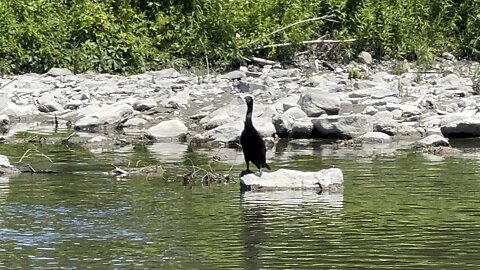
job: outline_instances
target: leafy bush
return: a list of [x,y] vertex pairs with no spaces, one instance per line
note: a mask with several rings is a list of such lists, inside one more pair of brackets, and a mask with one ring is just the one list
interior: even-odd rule
[[[425,64],[433,59],[436,52],[451,51],[463,56],[480,58],[480,38],[477,33],[480,28],[480,0],[457,1],[449,0],[430,1],[364,0],[231,0],[227,1],[209,0],[163,0],[73,0],[18,0],[13,1],[0,1],[0,73],[44,72],[52,67],[65,67],[77,72],[92,71],[130,74],[172,66],[214,68],[222,69],[237,65],[243,61],[243,57],[252,55],[278,60],[290,60],[298,50],[303,50],[306,45],[300,45],[300,41],[315,40],[325,35],[337,39],[356,38],[357,42],[343,45],[345,56],[354,55],[361,50],[375,51],[377,55],[387,55],[402,59],[412,55]],[[278,29],[309,18],[319,17],[327,14],[333,15],[337,21],[318,20],[295,25],[271,35]],[[261,47],[279,43],[290,43],[295,44],[290,46],[266,48]]]

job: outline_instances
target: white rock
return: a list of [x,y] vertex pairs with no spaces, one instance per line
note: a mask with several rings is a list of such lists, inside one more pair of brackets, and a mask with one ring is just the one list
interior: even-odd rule
[[181,121],[176,119],[172,119],[174,120],[169,120],[161,122],[158,124],[148,129],[146,134],[148,137],[156,139],[169,138],[181,137],[186,135],[188,131],[188,129],[185,124]]
[[0,167],[5,167],[10,168],[14,167],[10,164],[8,157],[4,156],[5,155],[0,155]]
[[144,99],[136,100],[133,104],[133,109],[137,111],[144,111],[157,107],[157,102],[152,98],[148,98]]
[[305,111],[308,116],[313,117],[319,116],[326,113],[329,114],[338,114],[340,107],[340,97],[338,94],[325,92],[320,89],[305,89],[302,94],[298,102],[303,111]]
[[369,132],[367,133],[362,135],[354,139],[357,141],[364,143],[374,143],[372,144],[379,143],[387,143],[391,141],[391,137],[388,135],[382,132]]
[[133,114],[133,109],[130,105],[126,104],[113,104],[99,109],[99,110],[85,116],[79,120],[75,124],[75,129],[79,130],[88,129],[94,129],[101,126],[113,126],[120,123],[129,116]]
[[369,64],[373,63],[373,60],[371,54],[367,52],[363,51],[361,52],[360,52],[357,58],[359,62],[365,64]]
[[322,191],[335,193],[336,192],[343,192],[343,174],[340,168],[331,168],[318,171],[319,172],[305,172],[286,169],[282,169],[272,172],[262,172],[261,176],[254,174],[248,174],[241,177],[241,187],[243,191],[263,191],[274,190],[297,189],[316,189],[321,187]]
[[419,144],[425,146],[430,146],[434,147],[441,146],[448,146],[450,145],[448,139],[442,136],[437,134],[432,134],[434,135],[430,135],[418,141]]
[[54,77],[63,76],[69,76],[74,74],[69,70],[65,68],[51,68],[45,75]]

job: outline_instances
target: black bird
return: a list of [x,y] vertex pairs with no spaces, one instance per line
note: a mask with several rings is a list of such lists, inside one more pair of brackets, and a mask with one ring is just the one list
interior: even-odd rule
[[266,149],[264,141],[258,132],[253,125],[252,121],[253,103],[253,98],[250,96],[246,96],[245,99],[247,106],[247,111],[245,120],[244,129],[240,137],[240,143],[242,147],[247,168],[246,173],[250,173],[249,166],[249,162],[251,162],[259,169],[261,174],[262,168],[266,168],[270,171],[270,166],[266,162]]

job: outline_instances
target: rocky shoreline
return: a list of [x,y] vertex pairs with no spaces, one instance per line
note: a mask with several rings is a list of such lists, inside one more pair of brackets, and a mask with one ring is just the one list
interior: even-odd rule
[[273,65],[242,67],[238,70],[223,74],[201,76],[169,69],[130,76],[86,73],[74,75],[70,70],[54,68],[45,74],[26,74],[0,79],[0,130],[4,141],[8,142],[12,134],[28,126],[21,123],[48,121],[62,127],[69,127],[79,132],[98,133],[97,141],[107,140],[117,136],[126,138],[124,143],[179,140],[193,144],[219,147],[236,145],[242,129],[246,108],[242,96],[251,95],[255,98],[254,123],[261,134],[268,140],[273,141],[279,137],[294,139],[327,138],[353,139],[362,143],[387,143],[393,140],[419,140],[432,135],[436,136],[420,142],[430,146],[448,145],[448,138],[480,136],[478,77],[479,62],[458,61],[447,53],[438,59],[433,69],[420,72],[413,63],[402,63],[402,72],[394,72],[398,63],[389,61],[374,62],[363,54],[358,61],[344,65],[340,64],[306,68],[283,68]]

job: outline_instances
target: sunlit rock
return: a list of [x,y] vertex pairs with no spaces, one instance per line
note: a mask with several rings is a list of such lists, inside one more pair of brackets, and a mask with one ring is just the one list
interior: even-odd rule
[[432,134],[434,135],[430,135],[422,139],[417,142],[419,145],[427,147],[450,146],[449,140],[442,136],[437,134]]
[[307,115],[311,117],[315,117],[319,116],[323,114],[327,114],[334,115],[339,113],[340,107],[340,98],[338,94],[325,92],[320,89],[313,88],[311,89],[305,89],[300,98],[298,102],[303,111],[305,111]]
[[10,163],[7,157],[3,155],[0,155],[0,176],[11,176],[20,173],[20,171],[12,165]]
[[365,115],[356,114],[354,115],[330,116],[322,116],[311,120],[314,125],[313,130],[313,136],[324,137],[351,138],[359,136],[365,133],[373,131],[373,124],[371,116]]
[[133,114],[133,109],[131,105],[125,104],[113,104],[108,106],[102,107],[98,110],[90,114],[86,115],[75,123],[75,130],[94,130],[100,127],[115,127],[125,120],[131,115]]
[[149,138],[156,140],[164,138],[179,138],[183,137],[187,134],[188,130],[187,126],[181,121],[177,119],[170,120],[164,121],[148,129],[146,135]]
[[369,132],[367,133],[362,135],[354,139],[357,141],[363,143],[371,144],[382,143],[387,143],[391,141],[392,140],[390,136],[382,132]]
[[474,115],[463,113],[454,114],[448,115],[442,119],[440,126],[441,131],[444,136],[449,138],[454,137],[476,137],[480,136],[480,118]]
[[343,174],[340,168],[331,168],[318,171],[319,172],[307,172],[285,169],[281,169],[271,172],[262,172],[261,176],[252,173],[241,176],[241,191],[260,191],[277,190],[300,189],[318,189],[324,192],[330,192],[334,193],[343,191]]

